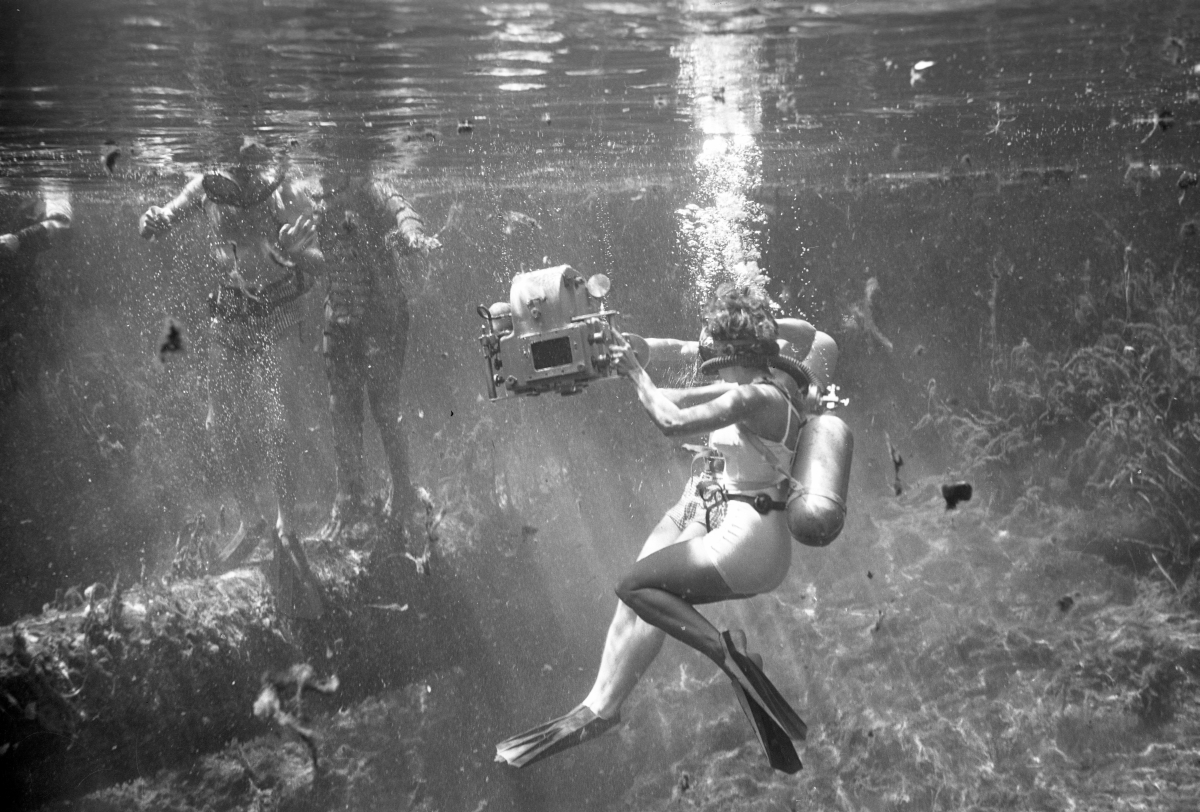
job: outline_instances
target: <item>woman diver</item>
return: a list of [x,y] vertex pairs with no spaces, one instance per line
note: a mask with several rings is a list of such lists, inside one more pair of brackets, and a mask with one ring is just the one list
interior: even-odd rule
[[[790,567],[794,517],[789,531],[789,491],[795,481],[789,469],[810,412],[816,408],[824,374],[780,351],[780,344],[800,358],[807,357],[817,335],[830,346],[832,341],[803,321],[790,319],[781,332],[760,279],[721,285],[706,307],[705,324],[699,343],[650,338],[651,357],[663,350],[684,356],[699,353],[703,373],[720,375],[720,382],[687,389],[659,389],[624,339],[612,348],[619,372],[634,382],[640,401],[653,422],[668,436],[710,432],[706,473],[690,479],[682,499],[661,520],[648,537],[634,566],[615,588],[620,601],[608,633],[597,679],[585,700],[568,714],[498,744],[496,760],[520,767],[600,735],[618,723],[620,707],[670,635],[704,654],[729,676],[738,699],[773,767],[792,774],[802,767],[791,740],[805,738],[806,726],[763,672],[761,658],[747,653],[744,632],[719,630],[694,608],[698,605],[752,597],[778,588]],[[841,494],[818,493],[819,510],[798,506],[825,524],[801,542],[822,546],[837,535],[845,509],[843,484]],[[779,339],[782,331],[795,342]]]

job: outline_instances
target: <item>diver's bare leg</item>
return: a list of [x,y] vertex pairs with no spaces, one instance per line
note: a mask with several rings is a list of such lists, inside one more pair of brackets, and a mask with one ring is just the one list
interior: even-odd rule
[[696,539],[670,546],[639,560],[617,586],[618,597],[642,619],[705,655],[720,667],[726,660],[719,630],[695,609],[695,605],[745,597],[733,591],[709,560],[706,549]]
[[[642,675],[659,653],[666,633],[638,617],[628,605],[620,601],[609,629],[596,681],[583,704],[601,718],[614,718]],[[640,558],[651,555],[664,548],[703,534],[702,525],[691,525],[681,533],[672,520],[665,515],[649,536],[641,551]]]
[[607,636],[598,675],[591,691],[582,703],[597,715],[606,719],[614,718],[642,675],[659,653],[666,636],[664,632],[640,619],[625,603],[619,603]]

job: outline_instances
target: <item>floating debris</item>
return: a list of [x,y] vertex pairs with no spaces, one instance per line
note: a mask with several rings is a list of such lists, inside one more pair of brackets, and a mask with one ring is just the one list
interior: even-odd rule
[[1006,118],[1002,116],[1003,111],[1001,103],[997,101],[993,103],[996,117],[996,121],[986,133],[986,135],[999,135],[1001,129],[1004,124],[1017,120],[1014,116]]
[[1195,237],[1200,231],[1200,221],[1194,219],[1183,222],[1179,229],[1179,237],[1182,239],[1189,239]]
[[511,235],[518,230],[525,229],[531,231],[539,230],[542,228],[538,220],[528,215],[518,211],[507,211],[497,216],[504,222],[504,234]]
[[1180,65],[1185,62],[1185,44],[1181,38],[1174,36],[1168,36],[1165,41],[1162,47],[1162,55],[1165,60],[1171,64]]
[[1150,124],[1151,128],[1147,135],[1142,139],[1141,143],[1148,141],[1155,133],[1160,130],[1164,132],[1175,124],[1173,113],[1168,108],[1163,109],[1148,116],[1135,119],[1134,124]]
[[720,86],[713,89],[711,95],[713,100],[719,103],[723,103],[725,100],[725,86]]
[[[307,664],[297,664],[285,670],[263,675],[260,693],[254,703],[253,712],[256,717],[273,722],[285,731],[289,731],[301,740],[307,748],[312,759],[314,784],[318,781],[320,772],[319,754],[314,731],[301,725],[301,703],[303,692],[309,690],[331,695],[339,688],[339,680],[335,674],[326,680],[316,680],[314,668]],[[279,692],[295,689],[291,701],[295,707],[294,713],[289,713],[285,708]]]
[[973,488],[971,484],[966,482],[958,482],[960,483],[944,484],[941,487],[942,495],[946,503],[946,510],[954,509],[961,502],[969,501],[972,497],[973,493]]
[[1075,599],[1070,595],[1065,595],[1057,600],[1057,605],[1061,612],[1066,613],[1071,610],[1075,603]]
[[544,112],[541,117],[541,121],[543,125],[548,125],[552,124],[552,120],[551,116],[548,112]]
[[1180,190],[1180,194],[1178,200],[1179,204],[1183,203],[1187,190],[1197,185],[1200,179],[1193,171],[1184,170],[1177,181],[1177,186]]
[[910,86],[915,86],[916,84],[925,80],[926,76],[925,72],[936,64],[933,60],[920,60],[914,64],[910,70]]
[[169,356],[186,352],[186,348],[183,325],[172,317],[168,316],[164,321],[158,349],[158,355],[160,362],[165,364]]
[[891,441],[889,437],[885,431],[885,436],[894,470],[893,490],[896,496],[900,496],[904,492],[904,487],[900,477],[900,470],[904,463],[902,457]]
[[450,229],[454,226],[461,215],[465,205],[460,201],[455,201],[450,207],[447,213],[446,221],[442,228],[437,231],[434,236],[436,238],[440,237],[443,233]]
[[873,304],[874,298],[880,287],[876,278],[872,277],[865,283],[863,300],[851,306],[849,313],[843,320],[844,326],[864,333],[876,342],[889,354],[893,352],[893,343],[883,335],[875,323],[873,315]]
[[409,604],[404,604],[393,603],[389,604],[368,604],[369,608],[398,612],[406,612],[409,608]]
[[114,141],[109,140],[105,142],[105,146],[102,157],[102,163],[109,175],[113,175],[115,171],[115,167],[118,160],[122,154],[120,149]]
[[404,554],[414,565],[418,574],[423,576],[429,574],[431,561],[437,543],[440,539],[439,526],[445,517],[447,510],[446,505],[437,510],[430,491],[422,487],[418,487],[415,494],[425,511],[424,521],[426,538],[423,553],[419,556],[415,556],[406,551]]
[[694,781],[688,772],[683,771],[680,776],[672,792],[672,801],[678,801],[691,787]]
[[457,132],[461,134],[464,133],[469,133],[473,132],[473,122],[468,118],[459,121],[457,128]]
[[926,347],[922,344],[917,344],[913,349],[911,354],[915,357],[920,357],[924,355],[926,351]]

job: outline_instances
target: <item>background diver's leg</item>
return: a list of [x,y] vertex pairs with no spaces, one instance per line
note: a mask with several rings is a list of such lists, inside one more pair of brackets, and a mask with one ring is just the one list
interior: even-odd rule
[[251,433],[244,431],[250,393],[254,391],[253,356],[247,350],[235,347],[221,335],[222,326],[214,322],[214,333],[209,347],[207,368],[208,412],[205,423],[212,455],[213,480],[224,483],[228,491],[220,496],[232,496],[235,515],[249,530],[264,518],[259,507],[252,461],[257,451],[253,446]]
[[389,302],[377,301],[368,309],[365,319],[365,356],[366,388],[369,405],[379,433],[391,480],[391,498],[388,509],[403,521],[409,518],[416,504],[410,469],[406,429],[402,423],[402,378],[406,351],[409,316],[407,300],[400,296]]
[[[596,715],[608,719],[615,717],[622,705],[661,649],[666,633],[637,616],[626,603],[620,601],[608,632],[600,665],[594,685],[583,703]],[[704,533],[703,525],[689,524],[682,533],[669,515],[664,517],[649,536],[642,550],[642,558],[652,555],[665,547],[687,541]]]
[[363,432],[363,392],[365,380],[365,365],[362,348],[357,340],[356,329],[348,324],[338,323],[327,317],[323,338],[323,352],[330,395],[330,411],[333,433],[337,488],[334,506],[334,520],[352,518],[351,514],[361,508],[364,495]]
[[694,605],[746,597],[733,591],[709,559],[707,547],[699,538],[670,546],[639,560],[617,586],[617,596],[642,619],[705,655],[720,667],[726,658],[719,631],[695,609]]
[[288,346],[277,344],[264,349],[262,378],[257,387],[259,401],[251,413],[262,415],[264,438],[267,451],[267,462],[276,500],[275,526],[280,535],[296,532],[297,477],[299,458],[288,411],[296,401],[295,375],[285,357]]

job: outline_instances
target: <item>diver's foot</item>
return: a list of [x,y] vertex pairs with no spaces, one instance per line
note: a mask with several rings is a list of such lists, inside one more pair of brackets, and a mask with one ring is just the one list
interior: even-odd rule
[[269,537],[267,522],[261,519],[248,528],[244,520],[240,522],[237,531],[222,545],[212,569],[217,573],[226,572],[238,567],[248,560],[257,548],[260,542]]
[[[731,680],[731,686],[740,705],[772,767],[787,774],[794,774],[804,767],[788,735],[757,702],[750,698],[736,680]],[[742,630],[731,630],[730,637],[738,651],[747,651],[747,638]],[[761,669],[763,664],[761,655],[756,653],[746,655]]]
[[802,740],[806,738],[807,726],[765,674],[761,665],[761,658],[757,661],[746,652],[743,634],[737,633],[738,640],[742,642],[740,649],[735,643],[734,633],[727,631],[720,634],[725,655],[725,661],[721,667],[734,682],[792,739]]
[[339,494],[335,499],[329,518],[314,536],[322,541],[346,541],[350,543],[356,538],[366,535],[365,529],[358,526],[370,522],[373,512],[372,507],[359,498]]
[[581,704],[565,715],[497,744],[495,761],[520,768],[599,736],[620,722],[619,714],[608,720],[597,715],[586,706]]

